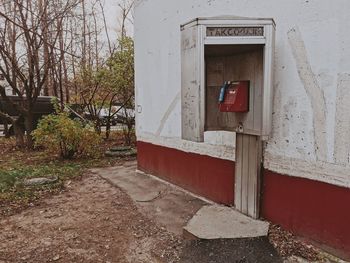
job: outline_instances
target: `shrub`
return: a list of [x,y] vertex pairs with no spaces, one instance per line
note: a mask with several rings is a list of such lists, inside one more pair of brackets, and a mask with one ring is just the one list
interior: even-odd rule
[[79,120],[69,118],[69,113],[62,111],[55,114],[51,114],[44,117],[40,120],[37,129],[32,133],[36,146],[44,146],[48,151],[58,153],[63,159],[71,159],[77,156],[89,156],[96,155],[101,139],[100,135],[96,133],[92,126],[85,125]]

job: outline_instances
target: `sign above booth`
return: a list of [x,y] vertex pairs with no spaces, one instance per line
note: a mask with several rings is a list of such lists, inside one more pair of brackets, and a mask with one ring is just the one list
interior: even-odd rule
[[264,34],[264,27],[207,27],[206,32],[207,37],[230,37],[255,36],[263,36]]

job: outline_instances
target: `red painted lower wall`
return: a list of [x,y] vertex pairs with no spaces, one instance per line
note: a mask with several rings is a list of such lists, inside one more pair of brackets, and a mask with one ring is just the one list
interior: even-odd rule
[[[263,172],[262,200],[262,217],[272,222],[280,225],[296,234],[313,240],[335,250],[340,256],[350,257],[350,189],[340,187],[316,181],[282,175],[267,170]],[[174,149],[155,145],[139,141],[137,145],[138,151],[138,169],[165,179],[186,189],[220,203],[230,205],[234,204],[234,162],[192,153],[188,153]]]
[[138,169],[157,176],[182,187],[192,192],[200,195],[216,202],[228,205],[233,205],[234,197],[234,162],[197,154],[185,152],[170,148],[159,146],[139,141],[137,142],[138,160]]
[[271,171],[265,170],[263,180],[262,217],[272,222],[276,223],[298,235],[306,237],[332,248],[339,250],[345,257],[350,258],[350,189],[316,181],[277,174]]

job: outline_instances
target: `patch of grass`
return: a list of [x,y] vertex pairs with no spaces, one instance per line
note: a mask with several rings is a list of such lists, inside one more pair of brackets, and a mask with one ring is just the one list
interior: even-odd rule
[[28,166],[24,167],[24,166],[13,169],[4,170],[0,169],[0,192],[3,193],[9,191],[22,183],[24,179],[43,177],[52,177],[56,176],[62,181],[68,178],[72,178],[79,174],[82,167],[80,164],[74,163],[66,163],[62,164],[56,163],[52,163],[48,164],[36,165]]
[[[11,169],[0,169],[0,214],[6,215],[14,212],[22,208],[29,206],[42,197],[61,192],[64,188],[64,182],[70,179],[72,180],[83,174],[85,170],[83,165],[76,163],[71,163],[67,162],[65,163],[53,162],[53,163],[37,165],[21,166]],[[55,182],[50,184],[27,186],[23,183],[25,179],[34,178],[38,178],[40,177],[56,177],[59,179]]]
[[[104,156],[104,152],[112,146],[119,146],[123,144],[122,134],[119,132],[113,132],[109,140],[104,140],[96,150],[99,154],[94,158],[82,158],[71,160],[61,160],[55,155],[49,155],[44,149],[40,149],[33,151],[22,150],[16,149],[14,140],[0,137],[0,217],[6,215],[12,214],[34,204],[43,197],[62,192],[66,181],[70,180],[74,180],[81,177],[89,168],[96,167],[104,167],[113,165],[125,161],[125,159],[108,158]],[[53,183],[44,185],[26,186],[23,183],[25,179],[36,178],[41,177],[58,177],[57,181]]]

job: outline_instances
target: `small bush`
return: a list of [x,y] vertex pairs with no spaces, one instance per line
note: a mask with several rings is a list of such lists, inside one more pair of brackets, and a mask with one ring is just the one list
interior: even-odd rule
[[36,144],[34,145],[44,147],[51,152],[58,153],[63,159],[71,159],[77,156],[93,156],[97,154],[99,145],[101,142],[101,137],[94,130],[92,126],[84,125],[81,121],[69,118],[69,114],[63,111],[56,114],[47,115],[41,119],[36,130],[32,134]]

